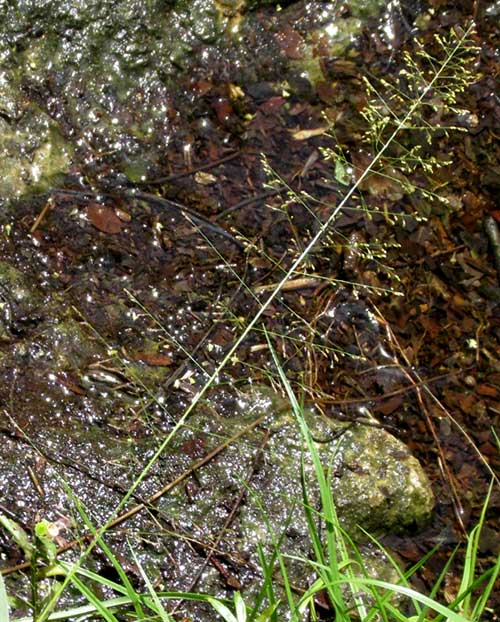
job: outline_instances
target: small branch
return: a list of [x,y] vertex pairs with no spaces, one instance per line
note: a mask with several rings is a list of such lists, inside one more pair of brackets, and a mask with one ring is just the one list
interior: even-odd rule
[[52,197],[49,197],[44,206],[37,217],[35,221],[30,229],[30,233],[33,234],[43,220],[46,214],[53,206],[53,202]]
[[221,219],[234,211],[235,211],[253,203],[275,196],[287,189],[286,186],[280,186],[278,188],[266,191],[252,197],[249,197],[226,209],[217,215],[214,220],[216,221]]
[[143,181],[137,183],[142,186],[158,185],[172,182],[187,176],[196,174],[198,172],[210,170],[222,164],[237,158],[241,155],[241,151],[237,151],[219,159],[182,172],[159,178],[142,182]]

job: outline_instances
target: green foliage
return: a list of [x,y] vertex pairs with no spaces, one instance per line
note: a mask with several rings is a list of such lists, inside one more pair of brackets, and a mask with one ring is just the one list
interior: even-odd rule
[[8,599],[4,581],[2,576],[0,573],[0,620],[5,622],[9,622],[10,616]]
[[14,543],[21,548],[27,560],[32,559],[33,547],[30,537],[24,529],[16,522],[4,515],[0,515],[0,524],[10,535]]
[[[402,60],[403,66],[395,80],[380,79],[377,85],[365,78],[365,83],[370,100],[362,114],[368,125],[364,139],[377,152],[394,129],[398,128],[398,140],[393,142],[391,149],[396,153],[398,167],[409,172],[421,167],[428,173],[444,163],[422,153],[424,144],[430,145],[435,135],[447,135],[448,130],[464,130],[457,123],[457,119],[465,112],[457,107],[458,96],[479,77],[474,70],[479,50],[473,39],[473,30],[470,26],[466,32],[459,32],[454,28],[446,38],[436,34],[434,38],[436,50],[435,55],[429,51],[429,46],[416,38],[414,42],[415,49],[412,55],[405,50]],[[410,147],[403,146],[402,136],[414,142],[417,136],[422,142]],[[413,102],[418,102],[418,106],[413,106]]]

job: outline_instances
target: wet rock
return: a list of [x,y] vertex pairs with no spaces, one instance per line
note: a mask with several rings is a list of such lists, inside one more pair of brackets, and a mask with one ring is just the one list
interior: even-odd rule
[[[374,533],[399,531],[410,528],[421,527],[429,520],[434,504],[433,492],[422,468],[403,443],[383,429],[361,424],[345,430],[344,424],[336,423],[311,410],[306,412],[306,419],[325,469],[330,469],[332,474],[332,490],[340,521],[348,531],[354,533],[357,524]],[[281,506],[275,521],[276,527],[283,523],[286,513],[286,505],[301,498],[299,466],[305,450],[305,446],[296,422],[289,411],[284,410],[281,416],[273,416],[271,436],[266,447],[263,469],[259,473],[263,495],[262,505],[270,511],[268,518],[273,516],[274,509]],[[306,460],[305,466],[309,482],[315,482],[315,476],[311,466]],[[272,398],[274,404],[281,404],[276,396]],[[262,400],[261,394],[257,399]]]
[[[18,120],[8,120],[0,117],[0,190],[0,196],[7,197],[18,197],[22,195],[28,190],[43,190],[56,181],[59,174],[66,172],[74,150],[71,144],[65,140],[61,134],[58,124],[42,111],[35,107],[30,107],[22,112]],[[0,85],[0,111],[8,106],[2,98],[2,90]],[[12,86],[15,91],[19,94],[17,89]]]
[[406,529],[421,528],[429,521],[434,505],[434,497],[427,477],[421,466],[403,443],[381,428],[360,425],[346,432],[340,441],[334,460],[334,469],[336,473],[332,480],[334,496],[340,518],[348,530],[352,532],[357,524],[372,533],[389,532],[398,532]]
[[[136,551],[155,582],[166,589],[189,590],[199,572],[196,590],[213,594],[238,587],[249,601],[260,590],[258,546],[269,556],[273,554],[273,542],[280,541],[280,552],[291,557],[285,562],[291,583],[306,588],[315,576],[307,560],[314,554],[305,513],[301,473],[302,463],[310,506],[320,511],[315,472],[293,414],[285,401],[268,389],[254,390],[234,401],[219,412],[217,395],[193,414],[173,438],[136,491],[141,501],[156,493],[170,482],[178,481],[155,502],[154,519],[143,511],[125,523]],[[32,524],[38,515],[51,520],[72,514],[73,497],[81,500],[96,526],[111,514],[124,492],[149,461],[159,441],[142,433],[132,438],[133,412],[124,416],[120,428],[108,425],[110,413],[120,407],[117,401],[108,412],[105,403],[86,397],[83,405],[66,397],[64,410],[51,403],[51,416],[33,417],[22,425],[31,440],[29,444],[17,437],[10,418],[2,422],[2,429],[11,431],[2,446],[0,495],[9,501],[9,509],[26,524]],[[383,430],[362,426],[346,429],[344,423],[338,425],[309,409],[304,414],[325,469],[332,471],[332,488],[341,522],[354,536],[357,523],[372,532],[380,533],[423,525],[432,510],[432,494],[424,473],[402,444]],[[378,576],[394,581],[396,577],[385,557],[366,544],[360,545],[368,567],[374,567]],[[242,435],[221,450],[213,459],[191,472],[191,466],[232,436]],[[115,554],[129,559],[128,542],[110,534]],[[215,543],[217,566],[205,563],[211,543]],[[211,620],[210,614],[201,612],[197,620]],[[146,539],[133,536],[136,532],[151,534]],[[72,493],[68,495],[63,482],[69,482]],[[251,426],[257,418],[263,419],[258,426]],[[77,411],[87,413],[77,421]],[[31,465],[37,465],[35,481]],[[323,532],[318,512],[318,531]],[[159,523],[162,527],[156,538]]]
[[22,333],[24,328],[37,322],[43,305],[43,298],[36,290],[28,277],[8,262],[0,261],[0,340],[9,341],[16,335]]
[[[257,417],[269,412],[261,428],[250,431],[197,473],[196,482],[186,501],[186,490],[179,490],[159,501],[159,507],[197,538],[214,538],[225,528],[224,542],[234,556],[256,562],[255,554],[258,544],[271,555],[273,541],[280,540],[282,553],[309,559],[312,553],[310,536],[303,506],[303,492],[301,478],[302,460],[311,507],[319,509],[319,497],[314,469],[294,417],[286,403],[268,391],[255,391],[241,401],[239,414],[226,418],[197,413],[190,419],[189,426],[177,435],[170,450],[170,457],[176,455],[186,461],[186,455],[196,450],[207,451],[220,439],[241,431]],[[331,469],[333,494],[340,522],[353,537],[361,537],[357,524],[374,534],[400,531],[423,526],[430,517],[434,502],[430,485],[421,467],[402,443],[382,429],[360,425],[346,430],[309,409],[305,415],[325,470]],[[303,586],[311,572],[304,563],[290,561],[288,570],[292,581]],[[231,524],[224,526],[234,504],[243,491],[244,497]],[[246,584],[251,578],[248,572],[239,574],[239,580]],[[260,450],[265,428],[270,436]]]
[[53,323],[49,323],[47,327],[40,331],[36,341],[37,358],[39,362],[43,361],[50,366],[52,373],[65,370],[78,370],[83,369],[99,356],[102,350],[92,335],[85,331],[82,323],[70,318],[62,319]]
[[[104,2],[70,3],[60,0],[48,3],[0,4],[0,61],[2,67],[0,85],[0,196],[20,196],[32,189],[46,188],[58,174],[65,172],[75,163],[99,170],[102,166],[110,175],[110,168],[129,174],[131,180],[144,179],[165,157],[167,147],[172,145],[179,115],[188,118],[193,108],[200,105],[189,76],[200,77],[216,89],[220,83],[233,83],[246,87],[253,82],[271,79],[278,85],[287,80],[287,68],[290,64],[289,92],[313,98],[315,85],[325,79],[317,41],[335,57],[353,44],[365,20],[380,11],[384,3],[374,0],[368,4],[351,2],[344,12],[339,12],[335,3],[314,3],[237,0],[183,0],[145,3],[134,0],[108,0]],[[265,5],[270,15],[266,27],[258,16],[258,9]],[[278,4],[289,7],[278,13],[271,7]],[[259,49],[259,58],[256,64],[255,49]]]

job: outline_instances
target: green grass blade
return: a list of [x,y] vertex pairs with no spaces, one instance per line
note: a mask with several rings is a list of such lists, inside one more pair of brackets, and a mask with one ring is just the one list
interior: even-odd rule
[[263,574],[264,580],[262,588],[256,600],[254,612],[250,616],[249,622],[253,622],[257,613],[259,607],[263,599],[266,595],[269,602],[270,611],[269,622],[278,622],[276,611],[278,604],[278,599],[276,598],[273,581],[273,571],[276,559],[276,554],[273,552],[270,562],[267,561],[263,547],[261,543],[257,543],[257,550],[259,561]]
[[[326,477],[320,457],[303,415],[303,411],[285,374],[267,333],[264,328],[269,348],[283,386],[286,392],[313,464],[315,475],[319,489],[321,502],[322,515],[325,522],[326,542],[328,554],[328,564],[326,564],[328,580],[324,583],[330,593],[330,599],[338,614],[344,616],[346,620],[350,619],[344,595],[340,586],[339,562],[345,565],[348,578],[354,576],[349,568],[351,560],[343,538],[331,490],[330,479]],[[348,583],[359,617],[363,620],[367,614],[367,610],[363,600],[358,597],[356,590]]]
[[[83,618],[84,619],[93,614],[97,611],[95,606],[91,605],[84,605],[52,613],[47,619],[50,622],[58,622],[62,620]],[[119,597],[101,601],[101,605],[106,608],[112,608],[125,606],[130,604],[128,597]],[[33,622],[32,616],[12,619],[11,622]]]
[[0,524],[10,535],[15,543],[22,549],[25,556],[28,561],[31,559],[34,552],[34,548],[30,537],[24,529],[15,521],[0,513]]
[[136,555],[135,552],[129,543],[130,552],[141,575],[145,583],[152,600],[154,604],[154,610],[155,612],[163,622],[172,622],[173,620],[169,614],[165,610],[148,576],[139,560]]
[[481,512],[478,523],[473,529],[468,538],[463,574],[459,590],[459,595],[466,594],[460,609],[460,611],[466,615],[470,615],[472,607],[471,604],[472,592],[469,588],[474,582],[477,560],[477,553],[479,546],[479,542],[481,531],[485,521],[487,507],[488,507],[493,485],[493,480],[492,480],[484,503]]
[[[498,578],[500,574],[500,554],[499,554],[495,565],[490,569],[491,575],[487,584],[476,602],[471,616],[472,620],[479,620],[486,608],[489,599],[492,592],[495,587]],[[484,573],[479,579],[483,579],[487,573]]]
[[116,557],[107,545],[101,535],[98,534],[97,530],[90,519],[81,502],[70,490],[69,492],[80,516],[88,529],[95,537],[96,543],[101,549],[110,563],[116,571],[121,581],[125,591],[125,595],[129,597],[139,620],[143,619],[145,615],[139,598],[124,569]]
[[0,573],[0,620],[7,622],[9,622],[9,606],[8,599],[3,578]]
[[61,561],[60,564],[68,573],[73,572],[81,577],[84,577],[96,583],[106,587],[124,596],[127,596],[127,590],[123,585],[100,575],[99,574],[85,568],[80,567],[77,565]]
[[404,586],[380,580],[367,578],[362,579],[354,578],[348,579],[353,585],[357,585],[361,588],[365,588],[370,585],[377,586],[401,595],[409,597],[412,601],[416,601],[427,606],[432,610],[445,616],[449,622],[470,622],[470,618],[468,618],[459,613],[454,612],[452,609],[411,588]]
[[[119,622],[110,610],[104,604],[99,597],[75,575],[72,579],[73,584],[85,597],[91,605],[95,606],[95,611],[101,615],[106,622]],[[127,602],[130,602],[129,598]]]
[[213,597],[207,597],[207,601],[224,620],[226,622],[239,622],[235,616],[230,610],[230,609],[217,599]]
[[[264,578],[264,582],[255,599],[253,610],[250,614],[249,622],[254,620],[267,593],[270,603],[276,602],[273,612],[277,610],[277,600],[274,591],[274,584],[273,575],[276,564],[278,560],[278,554],[281,549],[288,528],[293,518],[293,514],[295,510],[295,505],[292,506],[289,513],[284,522],[280,536],[277,539],[272,526],[267,516],[264,508],[258,496],[252,489],[247,487],[249,493],[259,509],[265,524],[273,547],[271,557],[269,562],[266,561],[263,546],[258,543],[259,559],[263,561],[262,569]],[[276,613],[271,622],[278,622]]]

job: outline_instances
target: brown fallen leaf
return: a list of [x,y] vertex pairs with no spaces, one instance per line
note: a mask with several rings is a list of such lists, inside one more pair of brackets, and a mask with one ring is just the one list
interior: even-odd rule
[[122,220],[118,217],[113,209],[98,203],[90,203],[86,209],[88,217],[93,226],[104,233],[115,234],[119,233],[122,230],[123,224]]
[[275,35],[276,40],[282,51],[288,59],[298,60],[304,58],[304,40],[300,34],[289,26],[284,26],[286,27]]
[[139,361],[151,366],[169,366],[173,363],[173,359],[170,356],[163,354],[148,352],[137,352],[133,358],[137,361]]
[[496,398],[499,396],[499,392],[496,387],[486,384],[480,384],[477,388],[477,393],[483,396],[492,397],[492,398]]
[[330,128],[327,126],[321,127],[309,129],[297,130],[290,130],[291,136],[292,134],[293,139],[298,140],[306,140],[312,137],[325,134]]

